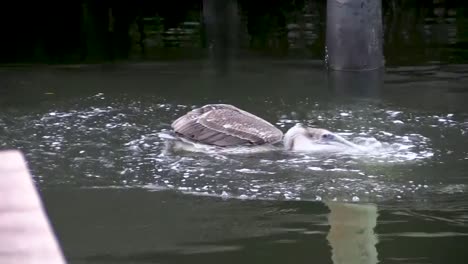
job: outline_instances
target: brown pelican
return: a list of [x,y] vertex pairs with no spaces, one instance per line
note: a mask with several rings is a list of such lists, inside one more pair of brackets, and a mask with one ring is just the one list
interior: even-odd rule
[[173,145],[176,149],[189,149],[193,151],[206,149],[229,150],[242,148],[243,150],[248,149],[254,151],[261,151],[277,149],[276,145],[282,141],[285,150],[292,151],[302,151],[306,152],[315,151],[333,151],[351,147],[354,149],[359,149],[359,147],[340,136],[325,129],[307,127],[301,124],[297,124],[291,128],[283,135],[283,132],[270,123],[263,119],[229,104],[209,104],[198,108],[194,109],[174,121],[171,126],[174,131],[179,144]]

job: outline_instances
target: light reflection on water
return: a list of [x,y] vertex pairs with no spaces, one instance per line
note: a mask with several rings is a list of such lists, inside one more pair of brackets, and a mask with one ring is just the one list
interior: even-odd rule
[[441,143],[425,135],[439,131],[442,138],[447,133],[463,138],[468,128],[453,113],[435,114],[419,113],[378,105],[365,105],[323,106],[316,102],[306,102],[295,106],[296,112],[288,111],[265,100],[260,107],[274,109],[273,113],[265,118],[285,130],[297,122],[320,126],[336,132],[369,150],[364,156],[347,153],[315,155],[278,152],[242,155],[186,153],[182,154],[164,153],[164,141],[158,136],[159,132],[169,129],[171,121],[197,105],[172,104],[156,98],[138,100],[108,97],[104,94],[97,94],[65,108],[57,107],[53,111],[3,113],[0,117],[0,123],[3,131],[0,135],[0,148],[18,147],[25,151],[36,180],[44,187],[60,185],[68,185],[84,187],[142,187],[151,190],[171,189],[193,194],[245,199],[330,200],[362,202],[380,200],[402,199],[437,192],[451,185],[450,178],[442,180],[432,173],[411,172],[424,167],[429,170],[437,164],[447,162],[447,152],[451,155],[450,160],[466,160],[467,154],[455,149],[443,149]]

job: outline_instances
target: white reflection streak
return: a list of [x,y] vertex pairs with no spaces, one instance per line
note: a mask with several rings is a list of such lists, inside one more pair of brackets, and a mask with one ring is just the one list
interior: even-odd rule
[[376,205],[366,204],[352,204],[330,202],[326,203],[330,210],[328,221],[331,227],[327,238],[332,248],[332,259],[334,264],[340,264],[344,263],[349,264],[374,264],[378,263],[378,253],[376,247],[378,240],[374,230],[377,220],[378,213]]

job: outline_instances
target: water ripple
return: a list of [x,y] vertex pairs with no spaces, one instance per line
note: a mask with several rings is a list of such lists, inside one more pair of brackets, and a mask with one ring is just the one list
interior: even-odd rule
[[164,139],[159,136],[159,132],[169,129],[170,122],[195,106],[169,103],[156,98],[144,99],[108,98],[102,93],[65,106],[58,106],[43,112],[7,112],[0,114],[0,148],[19,148],[25,151],[36,181],[43,187],[63,184],[88,187],[109,186],[143,186],[152,190],[169,189],[200,195],[212,195],[227,198],[253,199],[318,200],[324,199],[362,202],[383,199],[403,199],[408,196],[420,195],[440,189],[439,179],[417,177],[410,171],[423,167],[429,167],[442,162],[448,153],[460,160],[466,159],[467,153],[456,145],[442,144],[445,134],[465,138],[466,121],[453,114],[419,114],[399,109],[377,106],[339,106],[325,108],[317,103],[298,104],[294,109],[283,108],[279,109],[271,102],[265,101],[263,107],[274,110],[268,118],[284,130],[299,122],[330,129],[366,148],[369,152],[365,155],[345,153],[341,154],[311,155],[276,152],[251,155],[209,154],[192,153],[174,154],[164,152]]

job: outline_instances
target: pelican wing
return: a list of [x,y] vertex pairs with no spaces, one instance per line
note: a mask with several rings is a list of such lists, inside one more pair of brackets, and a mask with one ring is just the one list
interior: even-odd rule
[[268,122],[258,117],[231,105],[221,104],[211,104],[191,111],[173,122],[172,126],[175,132],[187,138],[201,143],[219,146],[256,145],[260,145],[270,143],[276,143],[282,139],[283,133],[278,129]]

